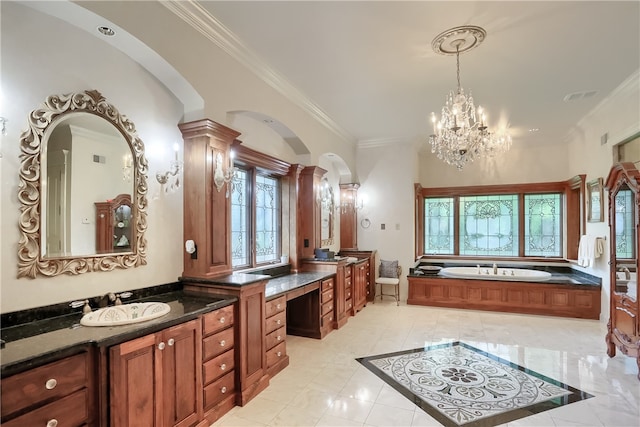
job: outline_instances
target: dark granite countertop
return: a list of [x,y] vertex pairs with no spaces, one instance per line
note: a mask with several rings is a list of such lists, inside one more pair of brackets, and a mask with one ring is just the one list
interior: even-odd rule
[[234,273],[224,276],[217,277],[210,279],[185,277],[181,277],[180,281],[184,282],[201,283],[208,283],[240,287],[243,286],[248,285],[271,278],[271,276],[262,274],[252,273]]
[[4,377],[77,353],[91,346],[110,346],[152,333],[196,318],[200,315],[229,305],[235,302],[236,298],[223,295],[187,295],[181,290],[150,296],[135,302],[154,301],[167,303],[172,309],[169,313],[159,318],[135,324],[109,327],[86,327],[80,325],[81,312],[21,324],[2,329],[2,339],[7,343],[0,351],[1,368],[0,375]]
[[295,289],[326,278],[334,275],[334,273],[326,272],[299,272],[301,273],[291,274],[271,279],[267,282],[265,294],[266,299],[271,299],[279,296],[282,294]]
[[[566,285],[573,285],[595,287],[601,287],[601,279],[583,272],[566,267],[535,266],[521,265],[497,265],[501,268],[514,269],[522,268],[527,269],[534,269],[551,273],[551,277],[545,280],[532,281],[537,284],[546,284],[555,285],[559,284]],[[420,277],[442,279],[451,279],[452,277],[444,276],[440,274],[416,274],[418,264],[416,267],[410,269],[408,277]],[[475,266],[475,265],[431,263],[422,262],[421,265],[436,265],[442,267],[450,267]],[[463,280],[491,280],[492,276],[488,275],[478,279],[472,278],[459,278]],[[481,269],[491,268],[490,265],[481,264]],[[524,283],[519,281],[507,281],[505,282],[514,283]]]

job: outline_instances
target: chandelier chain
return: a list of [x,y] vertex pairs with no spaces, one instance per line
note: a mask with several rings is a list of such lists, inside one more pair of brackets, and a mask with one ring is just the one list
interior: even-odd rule
[[457,71],[457,92],[460,93],[461,91],[460,71],[459,49],[459,46],[456,46],[456,51]]

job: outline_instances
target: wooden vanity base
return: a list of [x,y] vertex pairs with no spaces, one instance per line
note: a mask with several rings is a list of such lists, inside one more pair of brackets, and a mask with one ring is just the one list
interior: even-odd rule
[[469,279],[414,277],[408,276],[409,291],[407,304],[492,311],[591,319],[599,319],[601,307],[600,286],[551,284],[542,282],[515,282]]

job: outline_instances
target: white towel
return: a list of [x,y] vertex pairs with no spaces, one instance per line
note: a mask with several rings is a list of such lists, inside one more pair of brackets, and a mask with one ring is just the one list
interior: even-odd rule
[[595,259],[600,257],[604,251],[604,238],[598,237],[583,235],[580,239],[578,251],[578,265],[584,267],[589,267],[593,266]]

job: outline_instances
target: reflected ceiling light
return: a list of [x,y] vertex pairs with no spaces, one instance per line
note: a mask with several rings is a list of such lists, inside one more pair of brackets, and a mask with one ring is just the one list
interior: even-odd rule
[[475,26],[461,26],[446,31],[438,35],[432,42],[432,46],[435,52],[444,55],[456,55],[457,75],[457,90],[450,92],[442,109],[440,120],[436,117],[435,113],[430,114],[434,132],[429,138],[432,153],[448,164],[456,166],[460,170],[468,163],[479,157],[490,157],[508,150],[511,145],[511,137],[507,131],[497,132],[490,132],[487,125],[485,113],[479,105],[476,109],[471,92],[466,95],[460,83],[460,66],[459,55],[480,45],[486,36],[486,32],[483,28]]

